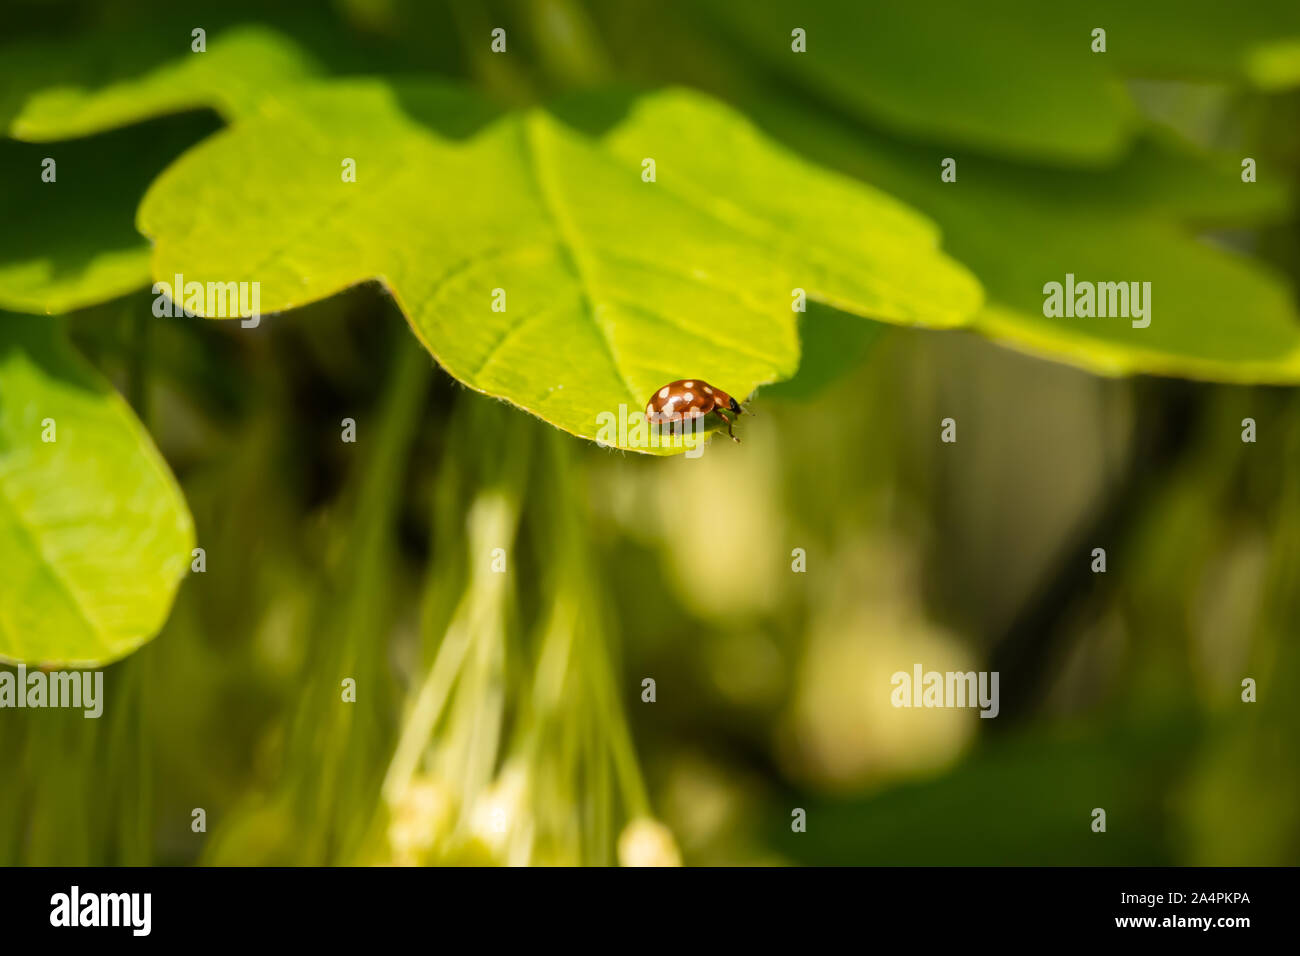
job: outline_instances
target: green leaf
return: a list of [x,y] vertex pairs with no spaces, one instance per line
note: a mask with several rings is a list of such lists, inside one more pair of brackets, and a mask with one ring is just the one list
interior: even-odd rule
[[[0,308],[37,313],[63,313],[120,296],[149,283],[149,244],[133,227],[135,208],[151,180],[168,162],[215,127],[210,117],[193,116],[168,120],[81,140],[46,144],[29,144],[0,139],[0,180],[6,184],[0,195],[0,276]],[[43,182],[44,159],[54,159],[55,182]]]
[[316,73],[317,64],[295,44],[272,30],[251,25],[209,35],[205,53],[192,52],[189,31],[173,30],[168,33],[134,30],[120,35],[97,33],[58,43],[26,43],[6,48],[0,55],[0,109],[0,126],[16,139],[46,141],[90,135],[166,114],[212,107],[227,121],[255,110],[258,104],[275,90]]
[[[978,276],[989,299],[974,328],[1010,346],[1103,374],[1152,373],[1229,382],[1294,383],[1300,381],[1300,320],[1287,282],[1257,262],[1194,237],[1176,224],[1184,217],[1215,222],[1275,217],[1284,194],[1280,190],[1263,196],[1212,161],[1203,163],[1159,138],[1138,147],[1117,167],[1089,172],[1047,171],[973,156],[958,163],[957,182],[943,183],[938,176],[943,150],[905,145],[836,124],[799,107],[768,100],[754,109],[768,128],[787,130],[811,156],[881,186],[935,218],[944,231],[946,247]],[[1126,318],[1050,318],[1043,315],[1045,283],[1064,282],[1068,272],[1081,281],[1151,282],[1151,326],[1134,329]],[[1163,168],[1180,188],[1156,186]]]
[[[139,228],[156,242],[154,273],[162,281],[182,273],[186,282],[258,281],[263,312],[295,307],[372,278],[389,287],[421,340],[448,371],[471,388],[503,398],[580,437],[597,438],[601,413],[639,412],[653,391],[673,379],[701,377],[738,396],[795,373],[799,358],[792,290],[846,312],[894,323],[949,327],[965,324],[980,302],[980,289],[966,272],[938,251],[938,234],[929,222],[881,192],[801,161],[722,105],[687,91],[666,91],[634,99],[603,97],[497,117],[467,95],[428,85],[395,86],[372,80],[302,87],[187,154],[156,181],[140,209]],[[343,182],[343,159],[356,160],[357,182]],[[494,289],[506,291],[505,312],[492,310]],[[656,162],[656,182],[642,179],[645,158]]]
[[[839,109],[905,134],[1020,157],[1088,164],[1107,161],[1120,155],[1137,126],[1137,111],[1102,55],[1092,54],[1090,33],[1057,5],[1018,0],[966,3],[938,0],[869,4],[849,0],[804,4],[795,9],[781,0],[751,0],[740,5],[729,0],[706,0],[705,9],[752,53],[796,86],[812,90]],[[806,30],[807,53],[792,52],[792,29]]]
[[[1249,260],[1186,237],[1158,224],[1133,224],[1121,231],[1106,225],[1073,223],[1066,238],[1046,240],[1017,264],[968,261],[1003,290],[980,314],[975,328],[993,338],[1037,354],[1063,359],[1102,374],[1152,373],[1227,382],[1291,384],[1300,382],[1300,316],[1296,315],[1293,292],[1284,280]],[[1136,329],[1124,318],[1050,318],[1043,315],[1042,283],[1031,289],[1038,277],[1063,283],[1067,272],[1088,281],[1137,280],[1151,283],[1151,325]]]
[[51,320],[0,314],[0,569],[0,659],[56,665],[101,664],[120,658],[154,636],[166,619],[175,591],[190,562],[195,533],[184,500],[166,465],[129,407],[69,346]]

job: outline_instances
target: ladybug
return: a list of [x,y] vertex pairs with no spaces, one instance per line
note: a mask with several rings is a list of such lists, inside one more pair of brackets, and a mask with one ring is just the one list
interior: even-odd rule
[[732,430],[732,420],[726,416],[727,410],[738,416],[743,411],[739,403],[725,392],[699,379],[674,381],[660,388],[650,399],[646,406],[646,419],[652,424],[675,423],[704,416],[715,411],[727,425],[729,438],[739,443]]

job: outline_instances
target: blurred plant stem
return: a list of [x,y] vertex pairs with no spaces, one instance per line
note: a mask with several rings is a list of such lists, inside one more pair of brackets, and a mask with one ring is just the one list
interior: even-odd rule
[[27,781],[24,786],[1,788],[0,811],[0,865],[140,866],[152,863],[155,823],[153,766],[147,709],[150,656],[138,654],[105,670],[101,717],[88,719],[77,708],[34,711],[32,720],[3,728],[0,734],[0,756],[16,779]]
[[[546,529],[539,566],[551,572],[541,585],[551,601],[538,642],[538,662],[527,696],[527,713],[514,749],[539,780],[552,773],[556,790],[580,786],[578,805],[586,812],[582,844],[569,848],[583,863],[611,863],[618,815],[631,820],[649,814],[648,799],[621,700],[636,699],[629,693],[619,693],[620,675],[612,648],[613,621],[602,601],[607,588],[589,546],[584,521],[585,473],[574,466],[570,438],[548,431],[541,458],[543,475],[533,499],[537,519]],[[538,814],[550,814],[553,831],[563,826],[563,802],[539,805]]]
[[[107,778],[113,781],[108,789],[118,805],[100,808],[107,828],[116,830],[116,864],[128,866],[149,865],[152,861],[155,821],[152,742],[149,706],[150,688],[154,681],[152,670],[153,655],[136,654],[115,667],[117,699],[111,709],[105,704],[105,717],[112,717],[108,729],[108,762],[114,771]],[[88,791],[95,788],[93,781],[88,781]]]
[[[407,462],[425,401],[432,368],[428,355],[406,335],[396,338],[391,371],[376,416],[358,420],[352,485],[344,497],[355,503],[340,540],[342,556],[331,578],[334,586],[317,601],[311,653],[305,662],[301,696],[285,745],[283,782],[267,828],[285,825],[269,862],[321,864],[347,860],[356,850],[378,790],[379,769],[375,763],[384,746],[389,679],[384,666],[392,612],[391,584],[396,565],[395,526]],[[215,839],[207,861],[221,863],[247,858],[248,847],[232,847],[229,859],[221,839]],[[354,681],[355,701],[344,700],[344,681]]]
[[1063,624],[1071,619],[1085,600],[1097,605],[1108,589],[1116,590],[1124,579],[1117,575],[1093,574],[1089,556],[1093,547],[1104,546],[1110,555],[1122,555],[1144,513],[1157,501],[1193,446],[1193,424],[1202,416],[1204,403],[1193,386],[1181,383],[1137,381],[1133,386],[1137,419],[1127,466],[1089,519],[1060,548],[1054,566],[1044,575],[1035,594],[1028,600],[993,647],[989,668],[1002,674],[1001,720],[989,721],[991,732],[1010,732],[1031,718],[1051,688],[1050,674],[1065,650],[1059,640]]
[[128,297],[124,305],[124,318],[129,330],[125,353],[127,357],[127,399],[139,418],[148,427],[150,420],[149,395],[149,376],[151,360],[152,324],[156,320],[152,314],[141,310],[138,300],[134,297]]

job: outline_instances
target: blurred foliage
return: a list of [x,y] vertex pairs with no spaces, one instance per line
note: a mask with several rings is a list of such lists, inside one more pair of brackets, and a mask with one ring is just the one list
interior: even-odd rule
[[[963,5],[369,0],[308,5],[19,2],[11,4],[0,49],[0,173],[25,185],[0,195],[0,307],[68,318],[1,317],[0,424],[27,420],[41,354],[70,370],[49,388],[101,416],[111,462],[63,462],[64,474],[95,487],[73,497],[117,530],[123,560],[151,561],[126,532],[158,520],[118,516],[147,505],[182,532],[162,550],[187,554],[185,509],[166,478],[106,510],[158,448],[180,482],[208,568],[186,579],[160,637],[105,670],[107,707],[98,722],[71,711],[0,711],[0,863],[1298,863],[1300,859],[1300,714],[1289,690],[1300,677],[1293,630],[1300,559],[1300,408],[1285,384],[1300,372],[1294,287],[1300,276],[1300,90],[1295,4],[1097,4],[1071,11],[1015,0]],[[766,222],[767,233],[732,236],[689,214],[641,237],[665,257],[736,251],[730,285],[770,283],[788,310],[789,263],[812,257],[861,286],[853,313],[908,319],[946,294],[924,283],[959,266],[898,280],[935,241],[983,285],[986,306],[960,321],[1053,365],[964,333],[893,329],[814,303],[745,381],[794,377],[759,392],[742,444],[662,461],[601,450],[459,385],[410,340],[435,324],[419,307],[450,255],[438,216],[508,241],[521,190],[501,185],[522,154],[487,147],[533,124],[574,155],[549,170],[573,196],[604,175],[608,151],[629,167],[673,149],[718,198],[702,207]],[[294,222],[292,204],[313,201],[312,157],[338,176],[335,136],[362,155],[383,141],[416,151],[469,149],[484,173],[431,215],[402,177],[376,220],[357,222],[336,209]],[[281,253],[274,308],[308,302],[257,327],[151,315],[148,281],[209,255],[250,262]],[[1154,281],[1156,306],[1150,329],[1043,318],[1040,287],[1065,274]],[[887,678],[920,660],[927,668],[999,670],[1002,714],[892,709]],[[432,76],[509,110],[486,127],[392,90],[442,90]],[[634,293],[673,321],[711,324],[735,303],[697,308],[662,275]],[[159,264],[131,222],[152,182],[145,233],[192,236],[186,258]],[[514,355],[497,380],[464,383],[522,403],[536,369]],[[606,210],[577,206],[601,255],[615,248],[625,197]],[[20,617],[22,569],[2,546],[1,622]],[[696,363],[757,346],[751,329],[724,322]],[[618,136],[655,109],[662,124],[653,153]],[[438,331],[473,358],[474,325],[449,312]],[[551,372],[590,374],[572,341],[549,357]],[[672,355],[647,352],[634,374],[674,379]],[[59,191],[32,188],[42,156],[58,154]],[[31,552],[87,565],[117,555],[54,548]],[[783,196],[757,173],[771,163],[801,183]],[[350,284],[399,270],[418,291]],[[301,232],[330,254],[321,262],[283,243]],[[823,189],[820,216],[795,217],[792,203]],[[0,431],[0,471],[28,446]],[[496,212],[492,230],[467,221],[472,200]],[[1094,376],[1151,372],[1236,384]],[[187,52],[194,26],[209,30],[206,60]],[[508,30],[509,56],[488,52],[495,26]],[[792,27],[808,29],[808,54],[789,53]],[[1259,183],[1240,182],[1240,157],[1258,160]],[[1108,29],[1107,54],[1088,52],[1092,27]],[[937,441],[944,416],[957,417],[958,443]],[[940,159],[958,157],[957,183],[939,181]],[[1108,833],[1090,832],[1092,808],[1107,808]],[[343,417],[357,421],[357,444],[338,441]],[[1242,678],[1258,681],[1258,703],[1241,703]],[[1105,575],[1088,570],[1097,546],[1109,552]],[[808,810],[808,832],[790,832],[793,809]],[[206,809],[209,832],[191,830],[193,808]],[[1240,440],[1245,417],[1258,422],[1258,442]],[[98,377],[129,396],[137,422]]]

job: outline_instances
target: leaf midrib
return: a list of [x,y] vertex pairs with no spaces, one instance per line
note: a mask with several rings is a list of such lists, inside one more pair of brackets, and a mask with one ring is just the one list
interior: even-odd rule
[[561,198],[553,180],[553,173],[547,161],[549,157],[543,142],[548,134],[542,114],[531,112],[523,116],[523,143],[525,151],[525,166],[531,173],[543,211],[552,222],[559,239],[557,247],[577,283],[584,308],[579,309],[595,329],[612,368],[632,399],[636,400],[637,391],[627,379],[619,362],[611,340],[596,315],[593,293],[595,284],[585,263],[588,257],[582,250],[579,231],[571,218],[564,212]]

